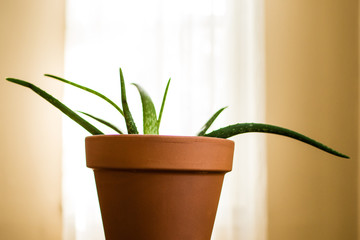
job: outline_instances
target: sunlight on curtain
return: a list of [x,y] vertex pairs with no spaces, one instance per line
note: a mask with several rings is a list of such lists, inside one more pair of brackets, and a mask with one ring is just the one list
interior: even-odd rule
[[[135,82],[141,84],[149,93],[158,109],[167,80],[171,77],[172,80],[162,122],[161,134],[174,135],[194,135],[213,113],[223,106],[230,106],[216,122],[213,129],[238,122],[264,121],[264,85],[262,1],[258,0],[108,0],[67,0],[66,78],[94,89],[119,103],[120,95],[118,68],[122,67],[126,83]],[[233,171],[226,175],[212,240],[257,239],[266,239],[266,164],[264,158],[264,139],[258,134],[248,134],[235,137],[236,147]],[[88,134],[69,119],[64,118],[63,186],[64,220],[64,240],[95,240],[104,239],[92,170],[85,168],[84,139]],[[72,109],[88,112],[112,122],[117,122],[119,127],[125,130],[125,124],[116,110],[100,99],[66,85],[64,100]],[[142,122],[141,104],[137,91],[133,86],[127,84],[128,98],[137,126],[141,129]],[[107,133],[113,133],[104,127],[96,125]]]

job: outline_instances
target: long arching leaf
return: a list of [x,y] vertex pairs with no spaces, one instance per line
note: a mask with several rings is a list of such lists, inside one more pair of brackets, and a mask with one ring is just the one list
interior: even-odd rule
[[147,93],[140,85],[133,83],[133,84],[138,90],[141,97],[143,112],[143,124],[144,134],[159,134],[156,112],[153,102],[149,95]]
[[106,121],[100,118],[94,116],[88,113],[83,112],[81,111],[77,111],[79,112],[98,121],[99,122],[107,126],[120,134],[123,134],[123,132],[117,127],[109,122]]
[[210,137],[224,138],[228,138],[239,134],[251,132],[256,132],[269,133],[281,135],[289,137],[303,142],[311,145],[322,150],[334,155],[345,158],[349,158],[349,157],[330,148],[321,143],[318,142],[312,139],[294,131],[284,128],[272,125],[267,124],[253,123],[239,123],[222,128],[214,131],[208,134],[205,134],[205,136]]
[[138,134],[138,131],[135,123],[133,119],[127,102],[125,84],[125,83],[123,75],[121,67],[120,70],[120,75],[121,93],[121,97],[123,110],[126,124],[128,132],[128,134]]
[[109,103],[114,107],[124,116],[123,112],[117,104],[116,104],[111,100],[102,94],[96,91],[81,85],[75,83],[60,77],[49,74],[45,74],[45,76],[50,77],[63,82],[81,89],[91,93],[103,99]]
[[223,110],[227,108],[228,107],[224,107],[222,108],[215,113],[205,124],[201,129],[199,133],[196,135],[200,136],[203,136],[215,120]]
[[160,125],[162,117],[163,111],[165,104],[166,99],[169,87],[171,80],[171,78],[169,78],[164,94],[160,110],[158,119],[157,123],[158,127],[158,129],[160,129]]
[[94,135],[98,135],[103,134],[102,132],[85,120],[65,105],[55,98],[41,89],[34,85],[28,82],[22,80],[11,78],[7,78],[8,81],[27,87],[31,89],[39,95],[46,100],[65,114],[88,131],[89,132]]

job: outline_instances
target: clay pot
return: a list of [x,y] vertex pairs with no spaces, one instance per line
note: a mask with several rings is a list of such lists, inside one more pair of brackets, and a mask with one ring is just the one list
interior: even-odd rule
[[87,166],[94,170],[105,236],[107,240],[210,240],[222,186],[224,174],[231,171],[234,147],[234,142],[229,140],[204,137],[191,137],[148,135],[100,135],[86,137],[86,154]]

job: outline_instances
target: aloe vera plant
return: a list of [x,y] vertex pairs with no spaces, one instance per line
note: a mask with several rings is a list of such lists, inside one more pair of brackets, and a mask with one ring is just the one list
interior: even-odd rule
[[[210,126],[226,107],[219,110],[206,122],[197,135],[198,136],[221,138],[229,138],[239,134],[251,132],[256,132],[276,134],[292,138],[308,144],[334,155],[345,158],[349,157],[330,148],[321,143],[301,134],[291,130],[273,125],[258,123],[240,123],[231,125],[208,133]],[[122,109],[114,102],[102,94],[89,88],[50,74],[45,74],[45,76],[58,80],[93,94],[101,98],[113,106],[123,117],[125,121],[128,134],[139,134],[135,122],[133,118],[127,101],[124,76],[120,67],[120,75],[121,97]],[[146,91],[139,84],[132,84],[137,88],[141,98],[143,113],[143,128],[144,134],[159,134],[159,130],[163,111],[171,79],[169,79],[164,94],[160,110],[158,116],[152,100]],[[105,134],[58,100],[40,88],[28,82],[13,78],[7,78],[6,80],[23,86],[31,89],[65,114],[93,135]],[[105,125],[120,134],[124,134],[121,130],[113,124],[100,118],[84,112],[79,112]]]

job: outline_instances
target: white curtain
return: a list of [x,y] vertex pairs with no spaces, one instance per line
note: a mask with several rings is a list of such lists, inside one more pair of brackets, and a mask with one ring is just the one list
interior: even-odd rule
[[[161,134],[174,135],[194,135],[213,113],[225,105],[230,107],[217,119],[213,129],[238,122],[264,122],[263,4],[262,0],[104,0],[67,0],[66,72],[64,76],[70,80],[97,90],[119,103],[120,93],[118,68],[122,68],[126,83],[136,82],[143,86],[151,96],[158,109],[167,80],[172,79],[162,121]],[[216,240],[233,240],[238,239],[251,240],[266,239],[266,163],[264,157],[264,139],[259,134],[246,134],[232,138],[236,143],[233,171],[226,175],[212,239]],[[64,240],[104,240],[100,214],[92,171],[85,167],[84,138],[88,133],[64,116],[63,188]],[[125,130],[124,122],[118,112],[103,100],[70,86],[65,86],[64,102],[75,110],[81,110],[115,123]],[[128,98],[137,126],[141,129],[142,116],[140,99],[134,87],[127,84]],[[107,133],[113,133],[104,127],[96,125]]]

